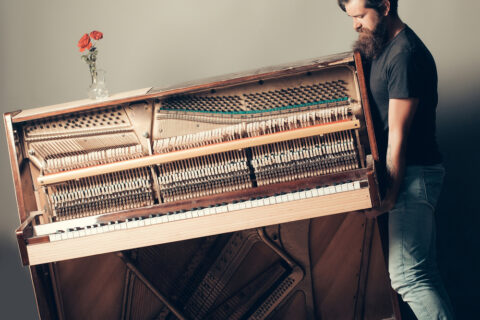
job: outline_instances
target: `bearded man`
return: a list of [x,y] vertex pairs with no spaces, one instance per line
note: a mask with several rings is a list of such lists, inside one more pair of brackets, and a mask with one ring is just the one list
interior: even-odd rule
[[430,52],[418,37],[399,17],[397,12],[398,0],[338,0],[339,7],[353,19],[353,28],[360,34],[353,48],[361,52],[367,63],[367,81],[374,125],[380,157],[381,174],[379,180],[386,187],[380,208],[365,213],[372,218],[388,211],[389,249],[389,273],[392,286],[410,306],[418,319],[454,319],[452,308],[437,268],[435,253],[435,224],[434,211],[443,181],[444,170],[435,135],[435,113],[438,99],[437,90],[437,74],[434,60]]

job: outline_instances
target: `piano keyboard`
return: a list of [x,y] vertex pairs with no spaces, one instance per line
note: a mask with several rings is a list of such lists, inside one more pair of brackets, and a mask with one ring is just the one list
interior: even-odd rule
[[[85,255],[83,251],[88,250],[90,255],[133,248],[215,234],[235,231],[257,227],[267,224],[283,223],[301,219],[310,218],[342,212],[365,209],[372,206],[367,181],[355,181],[335,185],[325,186],[230,203],[225,203],[204,207],[158,214],[153,213],[142,216],[119,220],[101,222],[101,216],[94,216],[34,226],[35,237],[27,248],[30,258],[30,265],[74,258]],[[135,237],[138,232],[142,237]],[[299,213],[297,208],[302,208]],[[44,238],[43,242],[38,240]]]

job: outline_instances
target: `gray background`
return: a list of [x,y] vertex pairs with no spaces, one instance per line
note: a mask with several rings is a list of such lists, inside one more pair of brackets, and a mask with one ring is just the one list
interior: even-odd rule
[[[153,86],[160,87],[190,80],[348,51],[356,35],[352,28],[352,22],[337,6],[335,0],[241,0],[202,0],[116,1],[0,0],[0,107],[2,112],[60,103],[85,98],[89,79],[88,68],[81,60],[76,45],[81,35],[95,29],[102,31],[106,37],[99,42],[99,66],[107,70],[107,82],[111,93]],[[436,59],[439,74],[438,139],[444,154],[448,174],[438,213],[438,255],[442,273],[460,319],[469,319],[478,305],[479,240],[476,231],[479,221],[477,209],[480,175],[478,171],[480,160],[478,142],[480,135],[475,124],[479,118],[480,80],[478,28],[477,18],[480,11],[480,2],[463,0],[400,0],[399,14],[424,41]],[[13,231],[19,224],[4,133],[1,129],[0,146],[0,167],[2,180],[0,196],[2,206],[0,228],[0,319],[34,319],[37,313],[27,268],[21,266]]]

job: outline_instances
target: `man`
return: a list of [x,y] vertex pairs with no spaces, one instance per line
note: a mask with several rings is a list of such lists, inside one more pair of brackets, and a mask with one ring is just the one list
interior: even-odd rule
[[443,286],[435,261],[435,233],[434,210],[443,182],[444,170],[441,164],[442,159],[436,143],[435,132],[435,111],[437,103],[437,74],[434,60],[427,48],[411,29],[402,22],[397,13],[397,0],[338,0],[338,4],[353,20],[353,27],[359,33],[359,37],[353,48],[359,51],[367,61],[367,81],[373,119],[383,174],[380,179],[386,188],[380,208],[366,212],[367,216],[374,217],[389,211],[389,270],[392,286],[410,306],[418,319],[454,319],[448,296]]

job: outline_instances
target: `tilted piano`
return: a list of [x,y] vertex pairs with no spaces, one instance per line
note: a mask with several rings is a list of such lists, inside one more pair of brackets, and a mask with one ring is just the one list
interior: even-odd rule
[[[285,239],[298,237],[311,246],[309,219],[370,208],[379,204],[379,189],[376,179],[375,162],[378,158],[360,58],[357,54],[347,53],[298,63],[186,84],[164,89],[151,88],[115,95],[101,101],[87,100],[8,113],[4,117],[13,176],[21,224],[16,232],[23,265],[30,265],[37,293],[37,302],[45,317],[70,318],[67,290],[87,290],[64,287],[72,270],[85,270],[105,263],[115,269],[112,259],[124,261],[123,303],[122,312],[112,318],[143,318],[133,312],[132,277],[137,277],[163,305],[165,318],[236,318],[260,319],[270,316],[302,278],[315,282],[306,268],[311,260],[297,256],[303,246],[294,246],[297,250],[283,251],[289,242]],[[184,283],[184,293],[165,295],[156,289],[167,276],[155,286],[133,263],[143,252],[159,256],[143,266],[148,269],[160,260],[187,260],[196,266],[176,273],[178,290]],[[274,254],[273,263],[237,288],[240,292],[222,293],[238,266],[257,241],[266,247],[259,257]],[[372,223],[359,214],[351,214],[350,218],[358,228],[350,236],[360,235],[357,245],[362,253],[358,267],[370,260],[371,240],[378,236]],[[205,278],[196,280],[197,289],[188,291],[186,287],[198,268],[202,268]],[[206,248],[217,248],[217,258],[209,258],[211,269],[201,263],[211,250]],[[356,279],[356,290],[366,283],[367,273],[364,269]],[[299,229],[280,238],[279,227]],[[38,298],[38,291],[52,293],[52,298]],[[198,245],[196,253],[186,254],[191,243]],[[178,248],[168,256],[164,248]],[[223,285],[209,283],[216,276]],[[365,311],[358,306],[353,311],[358,315]],[[185,305],[179,307],[180,295]],[[161,273],[152,272],[149,279]]]

